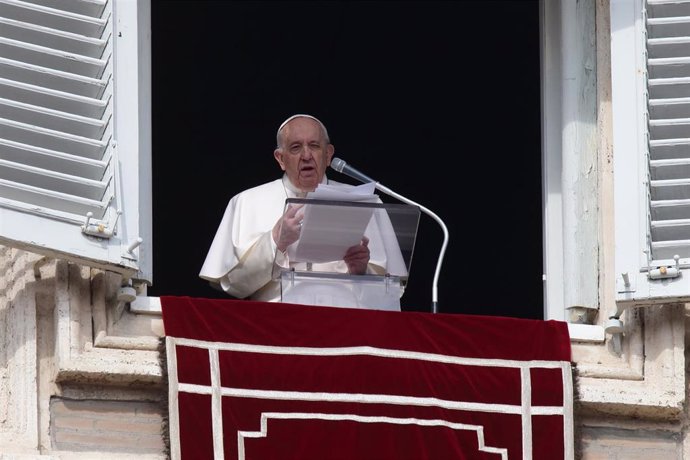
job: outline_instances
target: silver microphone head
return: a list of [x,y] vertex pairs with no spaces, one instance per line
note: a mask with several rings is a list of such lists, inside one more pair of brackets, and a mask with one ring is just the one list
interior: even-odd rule
[[332,157],[330,166],[337,171],[342,173],[344,168],[346,164],[346,162],[341,159],[337,157]]

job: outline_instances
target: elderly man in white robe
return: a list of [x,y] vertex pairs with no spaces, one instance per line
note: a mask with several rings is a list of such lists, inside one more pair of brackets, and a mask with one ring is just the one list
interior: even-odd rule
[[[281,300],[281,281],[274,276],[276,263],[283,263],[290,267],[287,255],[288,247],[299,239],[302,216],[299,206],[284,207],[287,198],[303,198],[320,184],[342,187],[353,187],[327,179],[325,172],[334,156],[334,147],[330,142],[326,128],[317,118],[306,114],[298,114],[290,117],[281,124],[277,132],[277,147],[273,154],[284,174],[281,178],[244,191],[232,197],[227,207],[201,270],[199,276],[236,298],[272,302]],[[385,260],[378,261],[372,260],[369,245],[369,238],[365,236],[358,245],[348,248],[341,261],[331,263],[327,271],[356,275],[385,273]],[[357,306],[356,302],[339,301],[337,292],[330,296],[321,296],[321,301],[334,306]],[[377,253],[386,252],[378,249]]]

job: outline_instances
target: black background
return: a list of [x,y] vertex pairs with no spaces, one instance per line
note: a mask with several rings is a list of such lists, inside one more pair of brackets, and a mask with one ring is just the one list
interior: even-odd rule
[[[438,286],[439,312],[543,318],[539,42],[538,1],[371,2],[152,1],[153,120],[154,280],[148,294],[226,298],[197,276],[228,200],[241,190],[279,177],[281,172],[273,157],[276,127],[293,113],[310,113],[327,125],[336,155],[393,190],[440,215],[449,228],[450,240]],[[433,277],[443,237],[437,222],[422,214],[408,287],[401,301],[404,311],[430,311]],[[329,178],[354,184],[351,179],[329,169]]]

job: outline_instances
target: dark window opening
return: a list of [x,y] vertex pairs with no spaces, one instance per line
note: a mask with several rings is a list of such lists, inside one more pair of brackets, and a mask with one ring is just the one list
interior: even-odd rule
[[[398,193],[429,208],[444,220],[451,235],[438,286],[440,312],[543,318],[542,257],[542,204],[538,1],[408,2],[268,2],[152,1],[154,280],[148,294],[224,298],[225,294],[213,289],[197,276],[228,200],[241,190],[277,178],[281,172],[273,157],[277,124],[293,113],[311,113],[327,124],[336,155]],[[436,222],[422,214],[408,287],[401,301],[405,311],[430,311],[432,283],[443,235]],[[329,170],[329,176],[344,183],[354,181]]]

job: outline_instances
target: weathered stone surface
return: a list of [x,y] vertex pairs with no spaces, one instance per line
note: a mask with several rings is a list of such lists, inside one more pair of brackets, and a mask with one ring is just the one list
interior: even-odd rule
[[132,314],[116,295],[122,283],[120,276],[58,260],[44,258],[27,252],[0,246],[0,460],[107,459],[166,459],[164,412],[166,399],[158,350],[162,327],[161,316]]

